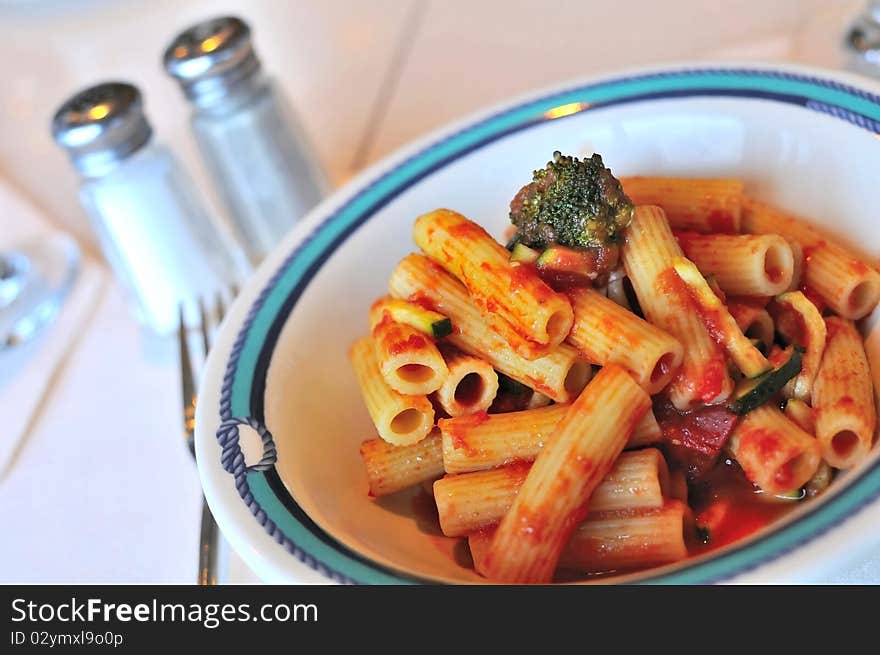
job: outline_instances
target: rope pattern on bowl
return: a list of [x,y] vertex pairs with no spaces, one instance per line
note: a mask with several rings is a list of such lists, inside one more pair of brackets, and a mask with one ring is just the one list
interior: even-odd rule
[[[255,319],[278,280],[300,253],[327,224],[331,223],[359,197],[379,183],[413,162],[438,145],[481,127],[510,112],[553,101],[574,92],[587,92],[615,83],[657,80],[672,77],[704,75],[735,76],[743,75],[808,83],[841,92],[880,105],[880,96],[835,81],[779,71],[754,69],[684,68],[673,72],[663,72],[612,78],[587,85],[576,85],[552,94],[504,109],[452,133],[416,152],[380,174],[318,224],[314,228],[285,259],[263,288],[251,307],[232,347],[221,388],[220,405],[221,425],[217,433],[217,439],[223,449],[221,460],[225,469],[234,476],[236,489],[251,512],[272,538],[300,561],[334,581],[351,584],[357,581],[319,561],[288,538],[268,516],[253,496],[247,481],[247,471],[272,469],[276,457],[274,443],[268,429],[251,418],[236,418],[232,416],[231,405],[232,388],[242,349]],[[269,462],[265,451],[260,463],[249,469],[245,467],[237,439],[238,425],[248,424],[259,432],[264,441],[264,448],[271,444],[272,455]],[[802,98],[805,107],[839,118],[880,135],[880,122],[852,111],[807,98]],[[717,578],[716,582],[749,570],[776,559],[798,546],[808,542],[826,532],[830,527],[801,539],[789,548],[741,568],[738,572]],[[694,95],[701,95],[699,89],[694,89]],[[601,101],[593,106],[602,106]],[[234,427],[235,437],[231,436]]]
[[[233,476],[236,490],[252,514],[273,540],[304,564],[328,578],[342,584],[357,584],[355,580],[321,562],[287,537],[274,521],[270,519],[251,492],[247,477],[248,472],[270,470],[277,460],[277,451],[271,434],[267,427],[252,417],[233,417],[232,412],[232,388],[240,356],[254,320],[280,277],[303,247],[313,239],[319,228],[315,228],[284,261],[265,286],[251,307],[231,349],[222,384],[219,404],[221,423],[215,435],[222,449],[221,460],[224,469]],[[260,462],[250,467],[245,466],[244,457],[240,447],[238,427],[245,424],[256,430],[262,439],[264,451]]]

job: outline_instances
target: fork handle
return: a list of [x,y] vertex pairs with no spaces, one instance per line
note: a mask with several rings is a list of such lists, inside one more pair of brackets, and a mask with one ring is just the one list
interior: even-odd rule
[[202,508],[200,538],[198,580],[198,585],[217,585],[217,554],[218,526],[203,494],[202,499]]

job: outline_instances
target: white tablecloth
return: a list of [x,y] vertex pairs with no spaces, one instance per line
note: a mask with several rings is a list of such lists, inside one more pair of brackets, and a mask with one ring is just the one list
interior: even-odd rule
[[[175,340],[158,340],[145,335],[129,316],[118,288],[111,281],[55,379],[10,470],[0,481],[0,524],[7,526],[0,541],[0,582],[193,582],[196,568],[200,500],[196,469],[182,439]],[[533,30],[533,17],[513,23],[491,19],[500,3],[478,3],[477,21],[460,20],[469,3],[432,1],[382,2],[367,11],[357,2],[307,3],[309,10],[293,9],[290,2],[223,3],[262,25],[261,50],[295,100],[333,178],[341,183],[356,166],[448,119],[539,83],[546,84],[577,73],[545,65],[557,56],[541,38],[525,39],[516,30]],[[0,28],[0,68],[5,80],[0,102],[6,117],[0,128],[0,171],[89,247],[91,239],[75,203],[73,176],[45,133],[51,106],[32,106],[101,77],[113,76],[145,81],[159,90],[148,97],[147,107],[191,168],[200,170],[185,129],[184,106],[158,72],[158,53],[167,38],[182,24],[217,10],[209,2],[187,2],[185,11],[172,2],[107,3],[95,0],[79,13],[58,8],[55,14],[2,17]],[[794,36],[833,2],[818,0],[789,0],[771,3],[743,0],[728,3],[716,21],[698,0],[659,3],[666,17],[647,20],[658,3],[603,3],[600,24],[609,44],[636,30],[631,46],[641,42],[641,50],[618,61],[621,48],[598,49],[581,73],[725,50],[739,57],[789,59]],[[572,47],[592,34],[590,16],[576,19],[587,3],[571,3],[572,19],[553,17],[554,42]],[[880,582],[880,556],[852,562],[828,582]],[[56,31],[66,52],[46,50],[45,40],[39,41],[43,56],[21,64],[14,55],[15,46],[34,42],[47,29]],[[223,581],[253,582],[253,574],[234,556],[228,558]],[[439,82],[455,86],[442,96],[456,101],[425,106],[427,87]],[[533,52],[518,52],[515,74],[501,56],[511,40]],[[467,64],[486,84],[454,84],[455,76]],[[122,37],[137,25],[138,51],[130,50]],[[459,46],[438,49],[452,34]],[[141,61],[144,43],[155,50]]]

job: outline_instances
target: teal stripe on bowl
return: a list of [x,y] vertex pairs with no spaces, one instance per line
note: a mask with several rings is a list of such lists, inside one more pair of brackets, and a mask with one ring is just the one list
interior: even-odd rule
[[[584,108],[641,96],[687,91],[713,93],[736,91],[787,95],[832,105],[880,121],[880,103],[863,92],[846,90],[842,85],[765,71],[683,71],[675,74],[659,74],[605,82],[566,91],[510,109],[463,130],[429,147],[381,177],[323,223],[280,273],[253,320],[236,367],[232,390],[232,411],[235,416],[248,416],[252,386],[264,382],[253,379],[257,361],[268,333],[286,299],[302,280],[307,271],[330,253],[347,234],[379,206],[437,167],[491,140],[547,119],[545,113],[558,106],[573,103],[585,103]],[[723,579],[745,571],[782,554],[828,529],[880,493],[880,469],[865,473],[847,489],[789,527],[685,571],[649,577],[647,581],[654,583],[694,583]],[[341,553],[315,537],[283,507],[261,474],[248,474],[253,495],[271,520],[282,529],[286,536],[318,560],[359,582],[370,583],[410,582],[368,566]]]
[[390,575],[349,557],[338,551],[328,547],[291,515],[272,491],[262,472],[254,472],[246,474],[251,491],[260,503],[261,507],[283,532],[286,536],[296,543],[305,551],[313,555],[330,568],[342,572],[363,584],[412,584],[412,581],[394,575]]

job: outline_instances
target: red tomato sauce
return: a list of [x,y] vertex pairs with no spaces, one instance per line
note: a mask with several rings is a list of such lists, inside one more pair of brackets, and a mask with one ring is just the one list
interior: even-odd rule
[[721,233],[732,234],[736,233],[734,216],[731,211],[722,209],[714,209],[708,214],[707,221],[710,229],[709,231],[713,233]]
[[707,307],[695,302],[695,305],[705,327],[711,338],[719,345],[723,346],[726,341],[726,334],[722,310],[713,308]]
[[407,299],[408,302],[415,304],[425,309],[434,311],[437,307],[437,305],[429,295],[421,291],[417,291],[409,296]]
[[798,505],[796,501],[772,500],[759,493],[746,477],[739,466],[730,460],[722,460],[697,483],[690,487],[691,495],[690,504],[693,509],[699,538],[689,547],[690,555],[701,554],[724,546],[749,536],[779,519]]
[[540,276],[537,268],[534,264],[526,263],[516,263],[511,268],[509,288],[511,293],[517,293],[522,290],[531,293],[535,298],[539,305],[544,304],[556,294]]
[[747,430],[741,430],[738,434],[740,441],[740,449],[743,457],[751,456],[753,460],[761,462],[776,459],[779,455],[781,445],[778,431],[761,428],[754,428]]
[[485,230],[477,224],[470,221],[465,221],[449,226],[448,231],[450,237],[463,241],[467,240],[476,241],[491,238]]
[[698,398],[707,403],[712,401],[720,395],[727,375],[727,371],[726,362],[723,355],[719,352],[704,368],[703,375],[700,384],[695,390]]
[[426,337],[416,334],[412,334],[406,339],[399,339],[392,342],[388,349],[389,355],[397,355],[408,351],[424,349],[429,343]]
[[442,431],[450,437],[454,449],[462,449],[469,454],[475,453],[466,439],[466,434],[474,428],[484,423],[489,420],[489,414],[484,411],[480,411],[466,416],[453,419],[444,419],[440,427]]

